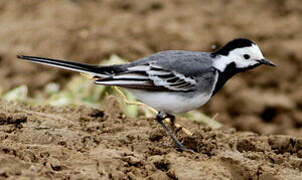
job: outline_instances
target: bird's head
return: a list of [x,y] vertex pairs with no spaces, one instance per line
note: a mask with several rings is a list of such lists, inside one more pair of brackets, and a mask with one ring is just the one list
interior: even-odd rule
[[247,39],[239,38],[240,39],[235,39],[229,42],[224,46],[220,49],[212,53],[212,56],[214,56],[216,60],[214,62],[214,67],[215,67],[221,71],[224,71],[227,66],[231,64],[236,66],[234,67],[239,69],[237,70],[244,71],[250,69],[251,69],[260,65],[263,64],[271,66],[275,66],[275,64],[265,58],[262,53],[258,45],[252,41]]

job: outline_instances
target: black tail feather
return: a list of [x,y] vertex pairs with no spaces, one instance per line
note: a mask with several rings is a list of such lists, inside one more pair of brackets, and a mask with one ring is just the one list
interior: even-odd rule
[[119,65],[105,66],[100,66],[92,65],[81,63],[74,62],[56,59],[47,58],[31,56],[17,55],[17,58],[24,60],[31,61],[37,63],[61,68],[84,73],[88,73],[93,74],[97,76],[103,77],[104,76],[109,76],[122,71],[122,68],[119,67]]
[[18,55],[17,58],[34,62],[51,66],[60,67],[60,68],[72,70],[82,72],[100,73],[100,68],[97,66],[81,63],[66,61],[57,59],[53,59],[40,57],[30,56]]

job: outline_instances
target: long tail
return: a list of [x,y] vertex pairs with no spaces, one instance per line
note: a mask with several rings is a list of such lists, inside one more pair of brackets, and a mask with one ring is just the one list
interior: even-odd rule
[[96,84],[103,85],[110,85],[142,89],[151,89],[158,88],[153,85],[148,76],[138,73],[138,74],[132,71],[128,71],[127,65],[123,64],[118,65],[100,66],[91,65],[87,64],[68,61],[40,57],[30,56],[18,55],[17,58],[24,60],[46,65],[60,68],[74,71],[83,73],[87,75],[86,77],[94,79]]
[[64,69],[70,70],[78,72],[91,74],[100,77],[107,77],[115,71],[116,71],[116,67],[112,66],[98,66],[81,63],[67,61],[55,59],[46,58],[40,57],[30,56],[18,55],[17,58],[24,60],[30,61],[41,64],[50,66],[57,67]]

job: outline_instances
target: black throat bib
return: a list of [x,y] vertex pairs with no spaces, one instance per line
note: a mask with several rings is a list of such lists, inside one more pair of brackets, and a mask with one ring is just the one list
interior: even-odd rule
[[240,72],[242,72],[246,71],[250,69],[252,69],[260,65],[261,64],[256,64],[252,66],[245,68],[237,68],[235,63],[233,61],[232,63],[228,64],[223,72],[217,70],[219,74],[218,75],[218,79],[215,87],[213,91],[212,96],[216,94],[218,90],[220,90],[222,87],[227,81],[228,80],[236,74]]

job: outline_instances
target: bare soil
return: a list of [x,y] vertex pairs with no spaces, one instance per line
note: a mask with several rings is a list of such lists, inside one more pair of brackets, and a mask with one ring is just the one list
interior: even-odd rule
[[259,44],[266,57],[277,64],[277,68],[262,67],[236,76],[205,106],[200,109],[210,116],[219,113],[217,120],[224,124],[224,129],[214,130],[179,117],[177,121],[195,133],[192,137],[178,131],[177,136],[185,145],[193,149],[196,153],[180,152],[174,149],[171,141],[153,119],[140,118],[132,119],[125,116],[117,107],[114,99],[110,98],[105,106],[95,109],[84,107],[58,107],[44,106],[34,107],[0,101],[0,178],[18,178],[103,179],[289,179],[302,179],[302,158],[302,59],[302,3],[298,0],[287,1],[283,0],[244,0],[240,1],[232,0],[167,0],[163,1],[155,0],[98,0],[94,1],[70,0],[62,1],[13,0],[0,2],[0,87],[3,92],[23,84],[29,85],[31,97],[43,95],[41,90],[48,82],[59,82],[64,88],[64,83],[74,74],[70,72],[26,63],[16,60],[16,54],[24,54],[74,60],[96,64],[113,53],[131,61],[155,52],[168,49],[180,49],[202,51],[211,51],[214,45],[218,47],[235,37],[244,37],[252,39]]
[[16,178],[22,176],[30,178],[36,177],[74,179],[161,179],[298,179],[302,178],[302,149],[302,139],[282,135],[263,136],[250,132],[237,132],[233,129],[227,129],[213,130],[199,126],[191,122],[189,126],[194,133],[194,137],[186,135],[179,130],[177,134],[183,144],[196,152],[178,152],[154,119],[139,118],[135,119],[128,118],[119,111],[114,101],[111,97],[106,104],[105,110],[82,107],[72,108],[68,107],[58,108],[49,106],[33,107],[18,105],[2,101],[0,115],[0,156],[1,160],[0,169],[0,177],[5,178]]

